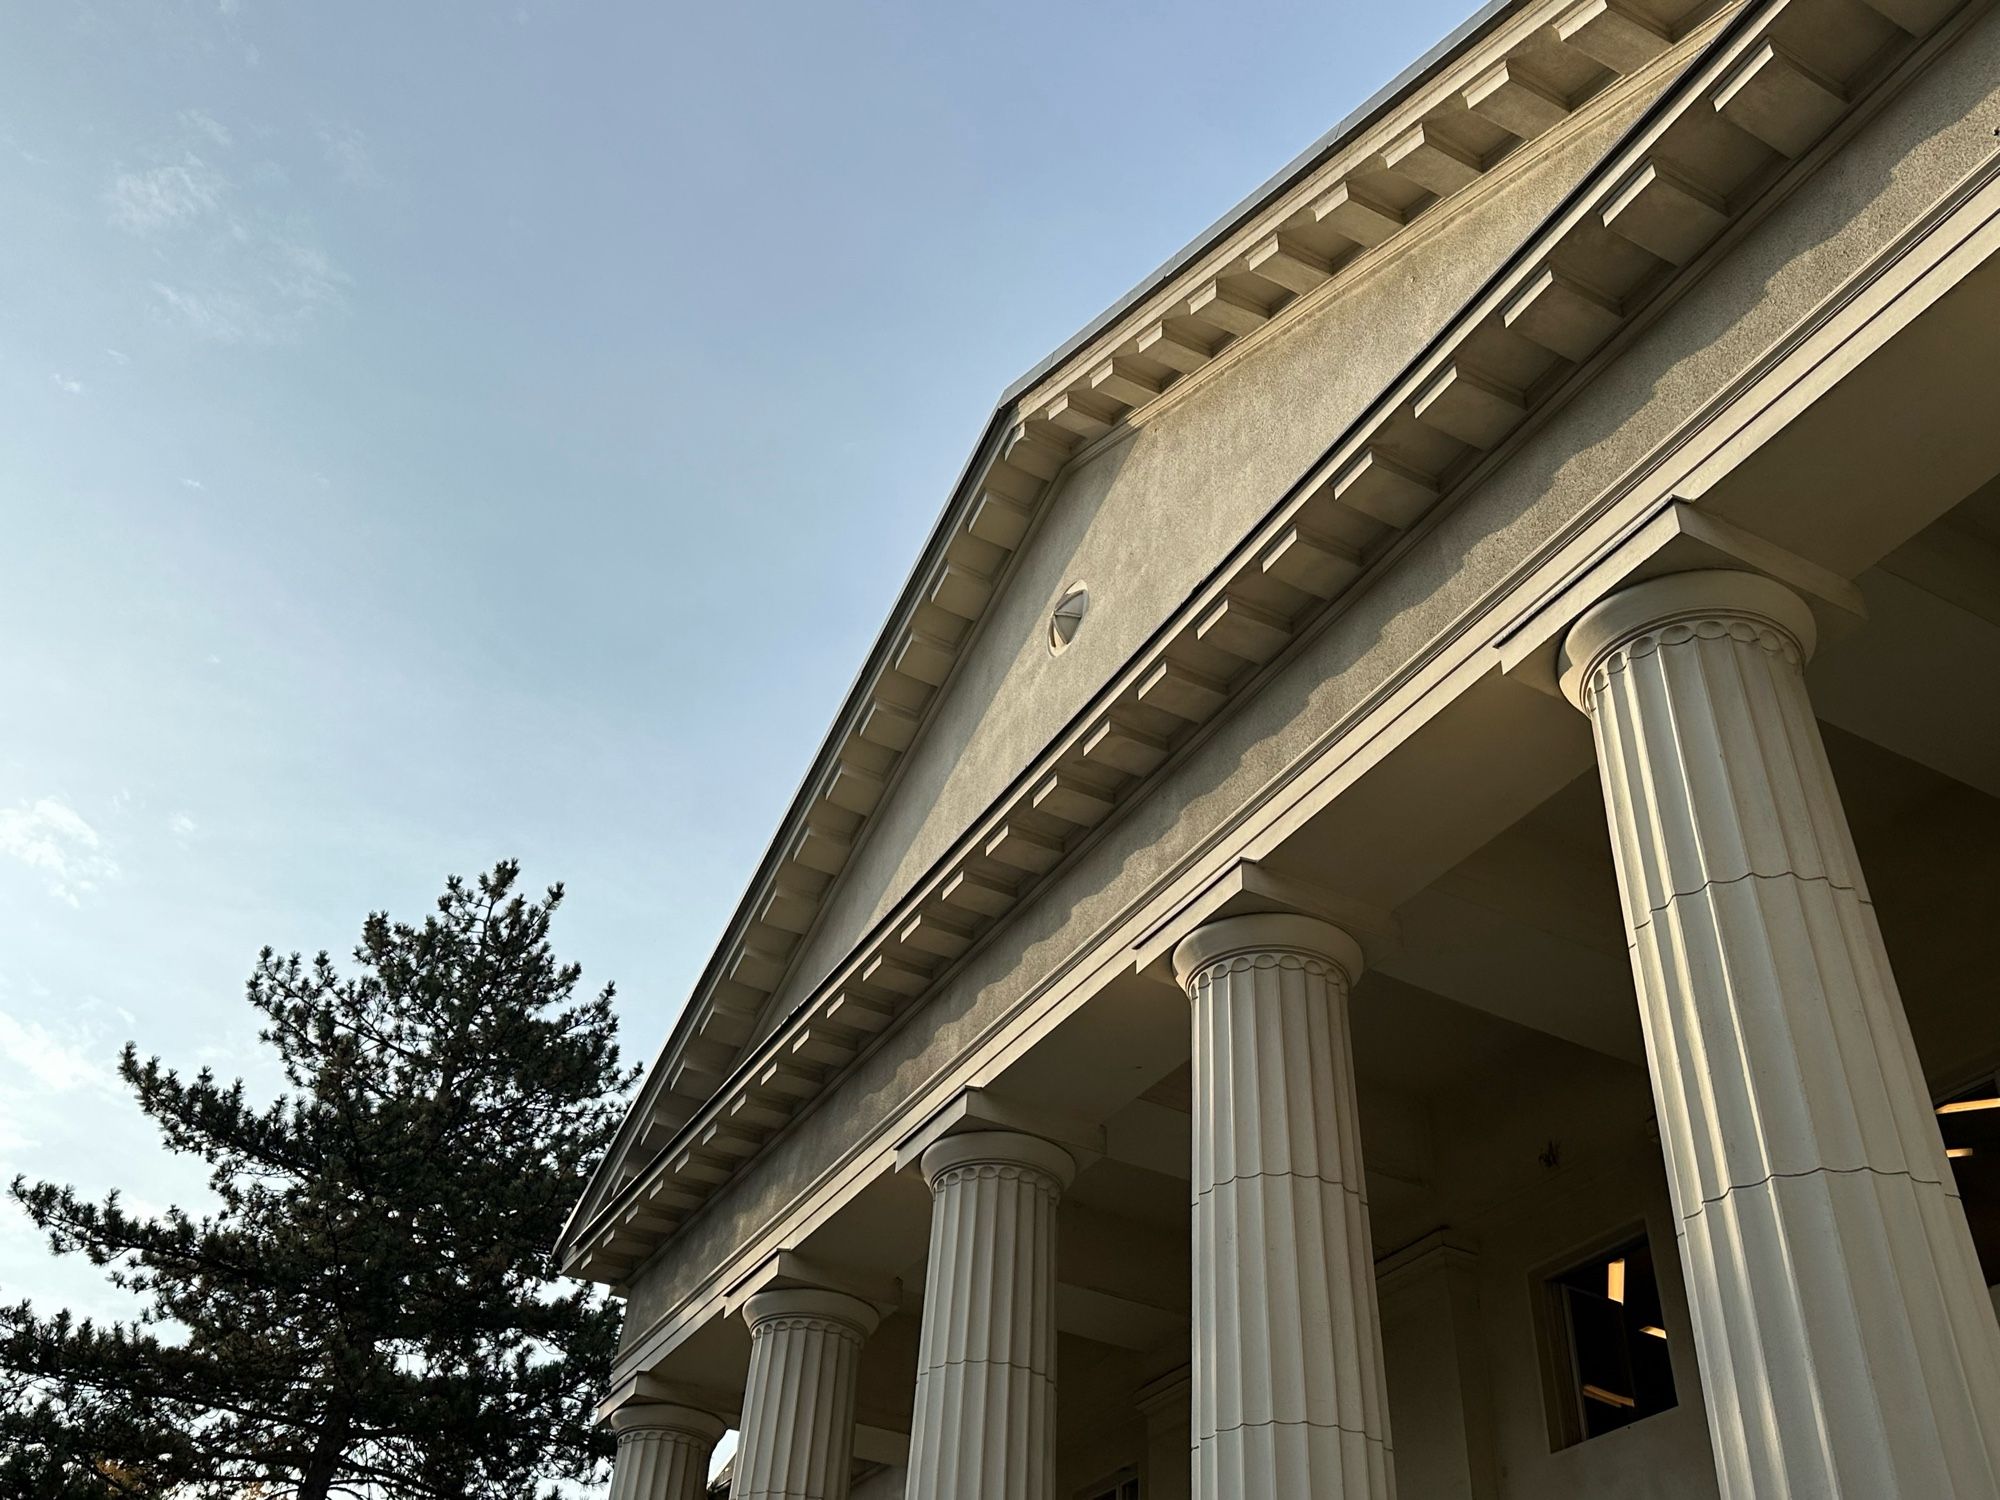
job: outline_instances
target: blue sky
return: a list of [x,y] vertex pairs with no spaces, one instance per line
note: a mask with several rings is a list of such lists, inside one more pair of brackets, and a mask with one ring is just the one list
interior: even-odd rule
[[[420,914],[445,877],[518,855],[531,881],[568,883],[558,946],[620,992],[628,1055],[651,1057],[742,889],[999,391],[1461,20],[1467,4],[1071,3],[349,3],[272,0],[46,0],[11,7],[0,65],[0,923],[0,1178],[25,1170],[147,1205],[198,1201],[198,1173],[166,1156],[110,1072],[123,1040],[177,1064],[268,1080],[240,989],[259,946],[345,951],[369,908]],[[55,1261],[13,1212],[0,1213],[0,1295],[114,1314],[125,1306],[87,1266]]]

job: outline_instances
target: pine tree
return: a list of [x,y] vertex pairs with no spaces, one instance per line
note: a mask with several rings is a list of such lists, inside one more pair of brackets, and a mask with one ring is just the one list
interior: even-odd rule
[[105,1328],[37,1314],[27,1302],[0,1310],[0,1494],[62,1500],[131,1496],[511,1500],[598,1475],[610,1445],[589,1423],[615,1344],[617,1312],[596,1293],[553,1281],[547,1255],[589,1166],[605,1147],[632,1077],[619,1068],[610,991],[578,1001],[579,969],[556,962],[547,938],[562,888],[535,903],[516,894],[517,866],[504,862],[470,888],[455,877],[421,926],[368,916],[348,975],[327,959],[261,954],[247,988],[289,1086],[264,1105],[204,1069],[189,1080],[126,1046],[119,1071],[172,1150],[204,1160],[218,1204],[210,1213],[128,1214],[115,1194],[96,1204],[67,1187],[16,1179],[10,1191],[60,1254],[81,1252],[143,1301],[137,1321]]

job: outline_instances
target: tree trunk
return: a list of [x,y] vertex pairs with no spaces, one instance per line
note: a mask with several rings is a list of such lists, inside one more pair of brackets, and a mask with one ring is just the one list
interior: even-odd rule
[[339,1476],[342,1458],[351,1427],[350,1420],[344,1412],[330,1414],[322,1425],[301,1477],[298,1500],[328,1500],[333,1484]]

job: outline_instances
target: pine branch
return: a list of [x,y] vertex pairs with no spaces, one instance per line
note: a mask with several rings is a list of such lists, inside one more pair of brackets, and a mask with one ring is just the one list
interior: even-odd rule
[[579,969],[557,963],[547,942],[560,886],[538,903],[516,894],[517,869],[504,863],[472,885],[450,880],[433,914],[413,926],[370,914],[347,974],[325,957],[260,955],[246,990],[290,1088],[262,1104],[203,1070],[189,1079],[127,1047],[120,1070],[169,1148],[207,1160],[220,1207],[199,1221],[175,1208],[150,1219],[57,1185],[16,1181],[12,1194],[60,1253],[81,1253],[147,1300],[137,1328],[37,1319],[23,1306],[0,1319],[0,1377],[33,1389],[0,1409],[0,1456],[21,1448],[48,1496],[119,1494],[96,1470],[112,1461],[148,1495],[235,1496],[253,1482],[265,1493],[364,1493],[370,1485],[401,1495],[500,1500],[594,1473],[610,1445],[591,1425],[589,1394],[606,1378],[617,1313],[591,1292],[545,1297],[546,1246],[617,1121],[617,1099],[636,1075],[619,1067],[609,989],[578,1002]]

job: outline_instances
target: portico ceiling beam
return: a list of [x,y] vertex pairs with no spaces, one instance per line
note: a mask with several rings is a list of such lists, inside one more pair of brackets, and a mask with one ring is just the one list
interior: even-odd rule
[[1115,1293],[1059,1281],[1055,1289],[1055,1310],[1057,1331],[1140,1353],[1185,1346],[1190,1328],[1186,1307],[1162,1307]]

